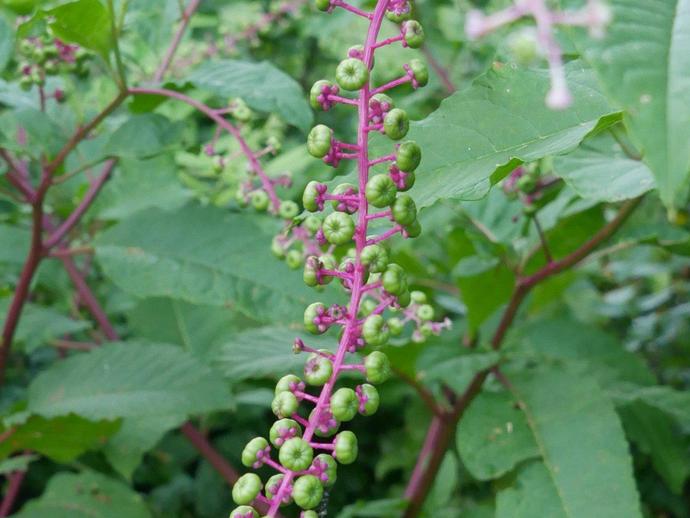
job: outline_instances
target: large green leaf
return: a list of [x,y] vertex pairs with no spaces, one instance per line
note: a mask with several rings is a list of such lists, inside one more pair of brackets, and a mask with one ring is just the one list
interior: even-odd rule
[[490,480],[501,476],[510,471],[519,463],[528,459],[539,457],[539,451],[529,428],[524,414],[507,392],[489,392],[483,391],[473,402],[466,412],[459,424],[456,437],[458,449],[465,466],[474,477],[480,480]]
[[175,346],[131,343],[111,343],[87,353],[77,355],[53,365],[35,378],[29,387],[28,396],[28,411],[45,416],[56,416],[74,413],[93,419],[111,419],[121,417],[144,417],[202,413],[227,408],[230,403],[230,393],[221,377],[190,354]]
[[[39,416],[31,416],[23,423],[6,427],[11,430],[6,440],[0,442],[0,461],[15,452],[28,450],[37,452],[59,462],[65,463],[74,459],[87,450],[101,447],[112,434],[116,432],[120,425],[119,421],[90,421],[76,415],[68,415],[49,419]],[[4,434],[7,430],[0,426],[0,435]]]
[[[105,146],[104,154],[109,155],[140,158],[152,157],[179,144],[182,136],[183,123],[177,122],[172,122],[162,115],[150,113],[135,115],[128,119],[113,133]],[[146,169],[142,167],[141,174],[146,174]]]
[[25,259],[29,249],[31,237],[31,232],[27,229],[4,224],[0,224],[0,263],[11,263],[21,265]]
[[600,201],[615,202],[640,196],[654,187],[654,179],[648,167],[642,162],[628,158],[618,149],[612,137],[608,136],[602,136],[585,143],[582,147],[567,155],[556,157],[554,164],[554,172],[573,188],[582,198]]
[[[572,150],[596,127],[601,118],[614,112],[597,88],[590,70],[583,69],[581,63],[576,62],[569,65],[567,74],[574,98],[574,105],[566,111],[556,112],[545,107],[543,100],[549,85],[548,72],[521,69],[510,66],[495,68],[475,81],[469,89],[458,92],[443,101],[439,109],[424,120],[411,125],[409,137],[420,144],[423,156],[413,193],[419,206],[425,207],[442,198],[479,199],[487,193],[491,184],[499,180],[520,163]],[[605,123],[610,123],[614,118],[607,118]]]
[[496,518],[533,518],[537,517],[552,518],[575,518],[581,515],[570,514],[565,510],[559,499],[559,495],[547,468],[541,462],[532,462],[519,469],[516,479],[512,485],[498,493],[496,501]]
[[[558,496],[558,508],[564,517],[633,518],[642,516],[633,474],[631,458],[622,428],[613,406],[596,382],[588,375],[550,366],[522,370],[510,375],[510,389],[524,413],[545,467]],[[531,498],[539,498],[539,491]]]
[[630,385],[621,385],[611,392],[617,403],[622,404],[629,404],[635,401],[641,401],[664,412],[669,416],[673,418],[680,428],[686,433],[690,433],[690,392],[676,390],[671,387],[665,386],[650,386],[642,387]]
[[106,60],[113,43],[111,28],[111,17],[107,8],[98,0],[79,0],[61,5],[49,11],[52,20],[50,26],[56,36],[66,41],[79,44],[84,47],[97,52]]
[[30,501],[13,517],[22,518],[151,518],[151,515],[141,496],[122,483],[96,472],[85,471],[81,473],[59,473],[51,477],[46,489],[40,498]]
[[607,95],[625,110],[625,121],[637,146],[655,177],[662,200],[669,206],[683,202],[687,194],[690,169],[690,54],[690,2],[686,0],[609,0],[614,20],[607,29],[605,37],[599,40],[587,37],[584,31],[573,31],[573,37],[584,58],[593,66],[596,74]]
[[233,214],[210,207],[189,206],[173,213],[156,210],[145,211],[125,220],[105,233],[96,243],[97,257],[106,275],[125,291],[141,297],[162,296],[184,300],[194,303],[228,307],[239,310],[256,319],[268,321],[300,321],[304,307],[314,299],[314,295],[304,285],[299,275],[289,274],[285,265],[272,257],[269,251],[272,233],[259,225],[268,223],[271,229],[273,223],[255,216]]
[[259,63],[234,60],[207,61],[194,71],[185,80],[200,89],[205,90],[224,98],[241,97],[251,108],[270,113],[278,113],[289,123],[306,132],[312,123],[314,117],[306,100],[306,96],[299,84],[293,79],[270,63],[265,61]]

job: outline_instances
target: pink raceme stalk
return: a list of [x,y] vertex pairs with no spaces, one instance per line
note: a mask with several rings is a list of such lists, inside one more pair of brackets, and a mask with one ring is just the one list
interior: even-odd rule
[[[397,43],[416,48],[423,43],[423,33],[418,22],[409,19],[411,8],[405,0],[379,0],[373,12],[365,12],[340,0],[317,0],[319,10],[331,12],[338,7],[370,20],[364,46],[351,50],[336,70],[336,82],[318,81],[311,90],[310,99],[313,108],[327,110],[337,105],[357,107],[358,123],[356,144],[337,140],[330,128],[319,124],[309,133],[308,152],[334,167],[342,160],[356,161],[358,176],[357,185],[342,184],[331,190],[325,183],[309,182],[303,196],[304,208],[311,212],[323,211],[327,203],[335,209],[322,220],[319,216],[309,216],[317,222],[316,239],[326,251],[314,250],[304,263],[304,282],[313,288],[336,280],[350,296],[347,306],[313,303],[304,311],[305,328],[313,334],[323,334],[331,328],[342,329],[336,353],[314,349],[299,339],[294,343],[294,352],[309,352],[303,379],[293,375],[284,376],[277,384],[272,409],[278,419],[271,428],[269,440],[259,437],[252,439],[242,452],[242,463],[249,467],[269,466],[278,472],[264,484],[254,473],[243,474],[233,489],[233,498],[239,506],[229,516],[236,518],[259,517],[254,508],[259,502],[269,504],[268,517],[274,517],[280,506],[294,502],[303,509],[302,518],[315,518],[325,490],[335,483],[337,464],[351,464],[357,457],[357,439],[351,431],[340,431],[340,426],[358,414],[371,415],[378,409],[379,395],[374,385],[385,381],[391,373],[388,357],[376,348],[386,344],[391,335],[400,334],[409,322],[415,327],[413,339],[421,339],[448,326],[448,322],[433,323],[433,310],[421,292],[410,291],[404,269],[391,261],[384,243],[393,236],[416,237],[421,231],[414,202],[405,192],[414,184],[414,172],[421,159],[421,152],[415,141],[396,143],[392,154],[372,159],[369,153],[370,133],[381,132],[393,140],[403,139],[408,131],[409,119],[384,92],[406,82],[415,89],[428,83],[428,73],[424,64],[417,59],[401,66],[401,78],[379,87],[371,86],[370,76],[376,50]],[[385,16],[402,23],[400,36],[378,42],[378,35]],[[344,371],[359,373],[368,381],[353,388],[337,387],[339,376]],[[369,224],[373,219],[390,222],[390,228],[375,235],[369,233]],[[387,173],[372,174],[372,166],[391,162]],[[350,361],[348,356],[367,347],[363,361]],[[402,312],[402,318],[384,316],[389,312]],[[341,90],[354,93],[354,97],[340,95]]]
[[549,66],[551,82],[551,89],[547,95],[546,104],[553,109],[566,109],[573,101],[566,81],[561,49],[553,33],[555,25],[587,27],[592,37],[602,37],[605,29],[611,20],[611,11],[602,0],[588,0],[582,9],[575,11],[551,11],[545,0],[515,0],[514,5],[487,16],[477,10],[469,11],[466,21],[466,33],[472,40],[484,36],[523,17],[532,17],[536,25],[536,33],[533,39],[527,31],[513,39],[514,52],[519,56],[524,55],[529,60],[537,50],[544,54]]

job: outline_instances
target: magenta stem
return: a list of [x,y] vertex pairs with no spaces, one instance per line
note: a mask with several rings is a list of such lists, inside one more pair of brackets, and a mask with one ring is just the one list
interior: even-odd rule
[[402,231],[404,227],[397,225],[382,234],[367,240],[367,245],[375,244],[381,242]]
[[404,39],[404,35],[400,33],[400,35],[388,38],[380,41],[375,44],[375,48],[379,48],[388,45],[398,42]]
[[352,99],[332,94],[329,94],[327,100],[349,105],[355,105],[355,107],[358,103],[358,99]]
[[395,161],[396,159],[396,155],[394,154],[389,154],[391,155],[386,155],[372,160],[369,162],[369,166],[373,166],[378,164],[381,163],[389,161]]
[[408,83],[412,81],[412,76],[411,78],[409,74],[404,76],[378,87],[372,91],[372,95],[378,94],[387,91],[400,85]]
[[154,76],[154,81],[159,82],[162,80],[170,65],[182,39],[190,20],[199,5],[201,0],[191,0],[189,5],[182,14],[180,25],[167,50],[161,63]]
[[340,7],[344,9],[360,16],[364,17],[368,19],[372,19],[372,13],[367,12],[349,4],[342,0],[331,0],[331,5]]
[[383,218],[387,218],[391,216],[392,212],[389,208],[388,210],[382,211],[375,213],[369,214],[367,217],[368,220],[378,219]]
[[310,446],[315,449],[326,450],[333,451],[335,448],[334,444],[330,443],[321,443],[309,442]]
[[13,507],[20,490],[22,483],[26,473],[25,471],[18,471],[9,475],[9,482],[7,490],[2,501],[0,504],[0,518],[4,518],[8,516],[12,510]]
[[294,390],[293,393],[298,399],[302,399],[310,401],[315,403],[318,402],[318,398],[310,394],[298,390]]

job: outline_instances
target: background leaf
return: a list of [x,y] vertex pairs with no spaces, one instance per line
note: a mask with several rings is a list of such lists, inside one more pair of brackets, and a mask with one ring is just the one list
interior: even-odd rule
[[79,0],[61,5],[49,11],[53,20],[50,25],[55,35],[65,41],[78,44],[88,49],[96,51],[107,61],[109,52],[112,46],[111,23],[111,18],[107,8],[98,0]]

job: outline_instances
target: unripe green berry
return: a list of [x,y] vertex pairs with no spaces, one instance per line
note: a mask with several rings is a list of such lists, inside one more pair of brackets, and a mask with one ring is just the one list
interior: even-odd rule
[[379,314],[375,314],[367,317],[362,327],[362,335],[368,345],[375,346],[380,346],[386,344],[389,338],[389,332],[384,318]]
[[416,180],[416,176],[414,172],[408,172],[405,176],[403,181],[404,183],[402,187],[398,187],[398,190],[403,192],[407,191],[413,187],[415,183]]
[[400,318],[394,317],[388,320],[388,327],[391,335],[395,336],[399,336],[402,332],[404,328],[404,322]]
[[304,511],[301,513],[299,518],[319,518],[318,514],[315,511],[311,510],[306,510],[308,511]]
[[334,454],[336,459],[339,463],[347,465],[352,463],[356,460],[358,453],[358,446],[357,439],[354,433],[350,431],[343,431],[338,434],[335,439],[335,447]]
[[269,439],[274,446],[279,447],[285,442],[284,436],[289,433],[294,437],[302,437],[302,430],[299,424],[292,419],[285,418],[274,422],[269,433]]
[[393,140],[398,140],[405,137],[409,129],[409,118],[406,112],[399,108],[394,108],[387,113],[384,119],[384,131],[387,136]]
[[286,263],[290,269],[294,270],[299,269],[302,265],[303,256],[301,252],[297,250],[290,250],[286,255]]
[[281,203],[279,209],[279,215],[284,219],[292,219],[296,217],[299,213],[299,206],[295,202],[290,200],[286,200]]
[[259,211],[263,211],[267,210],[270,202],[268,194],[262,190],[257,190],[251,193],[251,203],[254,208]]
[[[314,432],[316,436],[324,438],[330,437],[337,433],[339,429],[341,422],[334,418],[334,424],[330,428],[325,431],[322,430],[321,427],[317,427]],[[310,412],[309,418],[310,420],[314,418],[315,409]]]
[[416,314],[419,319],[425,321],[431,321],[434,317],[434,310],[432,306],[428,304],[423,304],[417,308]]
[[276,395],[282,392],[291,392],[290,386],[293,384],[298,384],[302,381],[299,377],[291,374],[288,374],[279,379],[277,383],[274,392],[275,396]]
[[249,506],[244,505],[237,508],[231,512],[229,518],[259,518],[258,513],[253,508]]
[[324,87],[332,87],[334,86],[332,82],[325,80],[318,80],[312,87],[310,91],[310,104],[314,110],[323,108],[320,102],[319,102],[318,98],[322,93]]
[[366,379],[373,384],[379,384],[388,380],[391,375],[391,367],[388,357],[383,353],[379,351],[374,351],[365,357],[364,363],[365,367]]
[[531,174],[526,174],[518,179],[517,184],[518,189],[524,193],[529,194],[533,192],[536,188],[537,184],[537,180],[535,176]]
[[[350,183],[342,183],[335,187],[332,192],[333,195],[354,195],[358,193],[358,190],[356,186]],[[331,203],[332,207],[337,210],[341,203],[340,201],[336,200],[332,200]],[[349,214],[352,211],[346,210]]]
[[303,225],[313,236],[322,226],[322,221],[320,217],[313,215],[309,215],[304,221]]
[[25,75],[20,78],[19,83],[20,88],[24,91],[28,91],[32,88],[33,84],[33,81],[31,77]]
[[396,152],[396,164],[403,172],[412,172],[417,168],[421,160],[421,150],[415,141],[404,141],[398,148]]
[[427,298],[426,294],[422,291],[416,290],[412,291],[411,292],[411,300],[416,303],[419,304],[423,304],[427,303]]
[[330,0],[315,0],[315,5],[318,10],[325,12],[329,10],[331,3],[330,5]]
[[312,465],[318,462],[327,466],[325,472],[327,479],[325,480],[321,479],[320,481],[323,486],[328,488],[333,486],[337,479],[337,463],[333,457],[328,454],[323,453],[316,456],[314,460]]
[[342,245],[350,242],[354,234],[355,226],[353,219],[347,214],[339,212],[335,212],[328,215],[325,219],[322,227],[325,238],[332,244],[337,245]]
[[407,277],[404,269],[395,263],[390,263],[382,275],[381,278],[384,290],[393,295],[399,295],[408,289]]
[[415,49],[420,47],[423,45],[425,38],[424,31],[420,23],[415,20],[407,20],[402,25],[402,32],[408,46]]
[[415,238],[419,236],[422,232],[422,228],[419,220],[415,219],[411,224],[404,226],[404,230],[409,238]]
[[349,388],[340,388],[331,395],[330,404],[331,412],[335,418],[342,422],[346,422],[351,420],[356,416],[359,406],[359,401],[355,392],[355,391]]
[[532,64],[537,58],[540,52],[537,34],[535,29],[526,27],[511,34],[508,38],[508,47],[517,62],[525,66]]
[[400,306],[400,307],[404,308],[408,306],[411,302],[411,298],[410,293],[408,289],[405,289],[403,292],[397,295],[397,301]]
[[366,66],[362,60],[355,58],[347,58],[339,63],[336,69],[336,80],[338,84],[343,90],[354,91],[361,89],[366,83],[369,77],[369,72]]
[[429,77],[428,69],[425,63],[418,59],[412,59],[409,64],[411,70],[418,85],[418,86],[423,87],[427,85]]
[[386,111],[393,109],[395,105],[393,99],[389,96],[383,93],[379,93],[372,96],[369,101],[369,107],[372,109],[377,102],[385,112]]
[[314,320],[320,313],[320,312],[325,310],[324,304],[319,302],[310,304],[305,310],[303,320],[305,329],[313,334],[322,334],[326,329],[320,330],[314,322]]
[[266,449],[269,445],[268,441],[262,437],[255,437],[246,445],[242,452],[241,457],[242,464],[247,467],[252,467],[255,462],[257,462],[257,454],[258,452]]
[[391,208],[393,220],[401,225],[406,226],[412,224],[417,218],[417,209],[414,201],[408,194],[401,194],[396,199]]
[[274,398],[271,405],[271,408],[274,414],[279,418],[285,418],[291,416],[297,412],[299,405],[299,403],[295,395],[291,392],[279,392]]
[[313,449],[306,441],[301,438],[295,437],[284,442],[279,451],[279,460],[282,465],[288,469],[294,471],[299,471],[306,470],[311,464],[313,457]]
[[372,385],[368,384],[364,384],[360,386],[360,390],[365,399],[363,410],[360,410],[360,413],[364,416],[369,416],[375,414],[379,407],[380,403],[380,397],[377,389]]
[[391,22],[399,23],[409,19],[414,18],[415,14],[415,6],[412,0],[408,0],[407,5],[407,9],[399,13],[389,10],[386,11],[386,16]]
[[321,269],[332,270],[336,267],[335,258],[332,256],[327,254],[318,258],[315,256],[309,256],[305,262],[303,277],[304,282],[307,286],[314,287],[318,285],[324,285],[329,283],[333,280],[333,276],[323,275],[319,278],[319,273]]
[[311,212],[315,212],[319,210],[319,207],[317,203],[318,192],[317,188],[322,184],[316,181],[310,181],[306,186],[303,193],[302,199],[303,205],[305,209]]
[[246,473],[237,480],[232,489],[232,497],[234,502],[239,505],[245,505],[249,504],[254,500],[261,490],[262,485],[259,476],[253,473]]
[[397,191],[395,184],[389,176],[381,174],[371,177],[366,185],[365,194],[368,201],[374,206],[378,208],[386,207],[390,205],[394,202]]
[[[269,479],[266,483],[264,491],[265,495],[268,499],[272,499],[278,492],[284,476],[283,474],[276,474],[269,478]],[[286,501],[280,504],[283,505],[288,505],[292,500],[291,498]]]
[[319,480],[314,475],[305,475],[298,478],[294,483],[292,496],[296,504],[303,509],[313,509],[317,507],[321,501],[323,496],[323,487]]
[[377,305],[376,301],[367,298],[360,303],[360,313],[364,316],[368,316],[377,306]]
[[307,141],[307,148],[309,153],[316,158],[322,158],[327,155],[331,148],[332,142],[332,130],[328,127],[322,124],[319,124],[310,131]]
[[387,266],[389,261],[389,256],[387,250],[381,244],[374,244],[372,245],[365,246],[361,253],[361,261],[367,268],[369,272],[376,273],[383,272]]
[[311,353],[305,364],[304,370],[305,380],[309,385],[316,386],[322,386],[329,380],[333,372],[333,365],[331,360],[317,353]]

